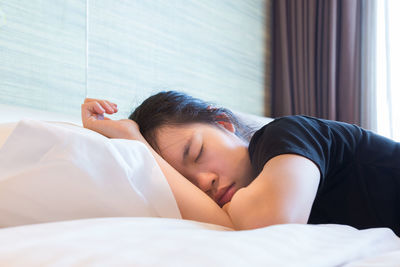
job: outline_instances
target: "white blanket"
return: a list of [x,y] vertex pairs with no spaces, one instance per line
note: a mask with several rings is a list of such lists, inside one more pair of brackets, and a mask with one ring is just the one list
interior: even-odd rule
[[161,218],[106,218],[42,224],[8,228],[0,230],[0,266],[156,266],[211,266],[230,266],[289,266],[300,267],[349,266],[354,267],[377,266],[400,266],[400,240],[388,229],[373,229],[360,231],[347,226],[335,225],[279,225],[253,230],[233,232],[219,226],[184,220]]
[[12,226],[36,223],[98,217],[110,217],[137,216],[181,218],[177,205],[166,180],[159,167],[146,147],[141,142],[118,139],[109,139],[99,134],[81,127],[63,123],[48,123],[33,120],[20,122],[0,150],[0,227]]

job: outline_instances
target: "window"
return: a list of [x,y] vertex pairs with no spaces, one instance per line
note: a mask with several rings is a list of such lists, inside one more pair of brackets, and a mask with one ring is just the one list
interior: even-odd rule
[[376,53],[377,63],[376,92],[377,97],[376,101],[377,107],[377,129],[378,133],[387,137],[400,141],[400,52],[400,36],[397,32],[400,26],[400,18],[399,14],[400,8],[400,1],[394,0],[381,0],[377,2],[377,46]]

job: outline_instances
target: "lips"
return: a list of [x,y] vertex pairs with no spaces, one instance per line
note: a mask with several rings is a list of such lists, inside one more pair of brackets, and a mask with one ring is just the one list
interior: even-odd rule
[[234,187],[235,183],[231,184],[231,185],[221,189],[220,190],[217,194],[216,197],[216,201],[221,207],[225,204],[230,201],[235,191]]

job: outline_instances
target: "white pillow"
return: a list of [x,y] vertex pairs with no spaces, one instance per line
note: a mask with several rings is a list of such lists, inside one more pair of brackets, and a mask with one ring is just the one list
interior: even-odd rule
[[165,178],[151,154],[144,144],[137,141],[118,139],[109,139],[97,133],[81,127],[67,124],[49,123],[31,120],[19,122],[5,143],[0,150],[0,227],[13,226],[34,223],[100,217],[113,217],[136,216],[181,218],[176,202]]

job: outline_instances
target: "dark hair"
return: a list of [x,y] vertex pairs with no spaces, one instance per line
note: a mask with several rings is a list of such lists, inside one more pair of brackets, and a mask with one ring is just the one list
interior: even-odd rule
[[174,124],[177,125],[196,122],[217,125],[217,121],[230,121],[235,127],[235,134],[248,142],[253,129],[243,123],[229,110],[225,108],[212,106],[211,103],[190,96],[182,92],[172,91],[162,91],[148,98],[133,111],[129,118],[135,121],[139,126],[140,131],[143,136],[154,149],[158,150],[155,138],[155,130],[162,126]]

